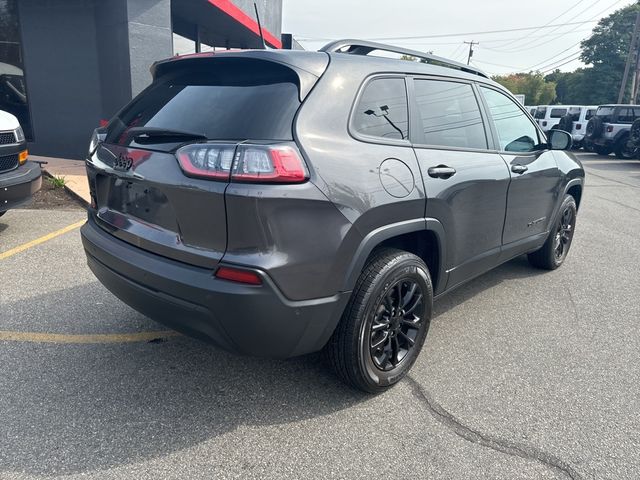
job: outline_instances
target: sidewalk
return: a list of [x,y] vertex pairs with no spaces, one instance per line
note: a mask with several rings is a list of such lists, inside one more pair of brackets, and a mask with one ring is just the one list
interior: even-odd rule
[[81,160],[72,160],[49,157],[30,155],[29,160],[48,162],[43,168],[48,174],[54,177],[64,177],[65,181],[65,188],[72,194],[89,205],[90,201],[89,187],[86,175],[85,162]]

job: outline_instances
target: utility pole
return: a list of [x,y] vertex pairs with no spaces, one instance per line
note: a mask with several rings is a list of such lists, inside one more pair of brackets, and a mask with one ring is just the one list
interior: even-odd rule
[[479,42],[476,42],[472,40],[473,41],[469,42],[466,41],[462,43],[469,44],[469,51],[468,55],[467,64],[468,66],[470,63],[470,61],[473,55],[473,46],[475,45],[479,45]]
[[635,97],[634,91],[637,89],[638,52],[637,43],[640,26],[640,10],[637,14],[634,28],[628,54],[622,81],[619,92],[618,101],[619,105],[623,101],[631,65],[634,64],[634,72],[632,82],[632,91],[631,102]]

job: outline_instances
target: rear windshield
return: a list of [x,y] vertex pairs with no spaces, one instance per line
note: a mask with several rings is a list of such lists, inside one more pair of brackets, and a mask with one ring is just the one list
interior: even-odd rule
[[599,107],[596,112],[596,116],[600,117],[601,118],[603,122],[611,122],[614,111],[614,107]]
[[567,114],[567,109],[565,108],[553,108],[552,110],[551,108],[550,118],[560,118]]
[[226,62],[204,70],[179,72],[161,77],[131,103],[108,124],[106,143],[129,144],[134,142],[126,132],[131,127],[149,127],[200,134],[211,140],[292,140],[292,125],[294,116],[300,105],[297,78],[293,72],[282,67],[260,62],[262,68],[256,68],[255,62],[250,69],[245,65]]
[[538,107],[536,110],[535,115],[535,119],[544,119],[546,115],[546,111],[547,111],[546,107]]
[[594,116],[596,112],[596,110],[594,109],[588,109],[586,112],[585,119],[588,120]]

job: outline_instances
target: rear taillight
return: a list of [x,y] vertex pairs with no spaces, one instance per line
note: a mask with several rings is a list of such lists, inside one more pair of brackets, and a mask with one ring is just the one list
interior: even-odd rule
[[298,183],[306,181],[309,177],[304,163],[298,151],[293,147],[286,145],[259,145],[241,144],[237,146],[226,144],[192,144],[177,150],[177,157],[181,167],[187,175],[204,178],[241,182],[274,183]]
[[207,144],[193,144],[182,148],[177,151],[177,157],[181,167],[185,173],[191,176],[214,179],[228,180],[233,162],[235,151],[235,145]]
[[582,126],[581,124],[576,124],[576,130],[581,130]]
[[608,125],[606,128],[606,132],[611,133],[613,131],[613,127],[612,125]]

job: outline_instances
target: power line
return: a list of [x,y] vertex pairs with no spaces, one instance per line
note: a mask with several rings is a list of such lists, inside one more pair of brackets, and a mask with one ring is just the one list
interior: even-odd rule
[[[572,22],[560,24],[524,27],[519,28],[481,31],[454,33],[448,34],[426,35],[395,37],[373,37],[365,38],[365,40],[399,40],[422,39],[436,38],[459,37],[475,35],[482,35],[494,33],[501,33],[532,30],[550,28],[565,26],[582,25],[593,22],[595,20],[588,20],[586,21]],[[309,41],[331,41],[336,39],[330,38],[300,37],[296,37],[297,39]]]
[[[564,11],[559,15],[555,17],[551,20],[545,24],[545,26],[550,24],[566,14],[583,2],[585,0],[578,0],[578,1],[566,10]],[[519,37],[516,41],[511,43],[516,43],[521,40],[526,39],[522,37]],[[541,28],[537,29],[533,32],[534,34],[541,30]],[[531,38],[527,37],[525,38],[529,39]]]
[[[558,39],[556,38],[544,41],[537,44],[535,41],[523,44],[518,47],[514,49],[506,50],[495,50],[504,53],[516,53],[533,49],[548,44]],[[594,21],[598,18],[605,12],[624,0],[618,0],[601,11],[600,11],[586,22]],[[559,36],[567,35],[576,31],[576,27],[568,30],[564,32]],[[592,6],[596,4],[594,3]]]

